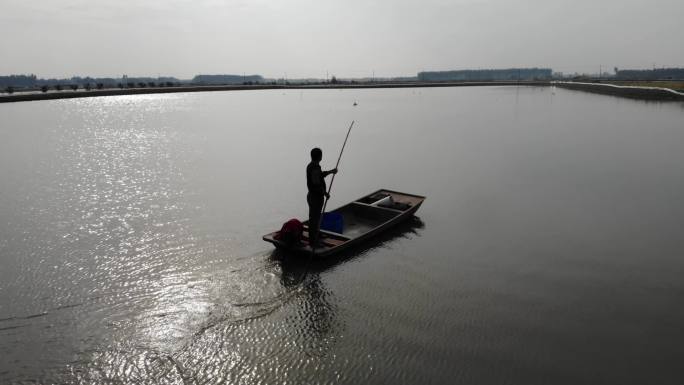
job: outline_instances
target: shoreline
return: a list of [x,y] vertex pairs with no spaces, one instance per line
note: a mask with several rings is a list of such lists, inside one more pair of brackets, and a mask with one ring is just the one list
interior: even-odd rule
[[78,98],[109,96],[194,92],[231,91],[285,89],[364,89],[387,88],[421,88],[444,87],[487,86],[551,86],[551,81],[492,81],[490,82],[422,82],[388,83],[340,84],[308,84],[286,85],[232,85],[210,86],[191,86],[169,87],[111,89],[68,91],[52,91],[45,93],[23,93],[19,92],[7,95],[0,95],[0,103]]
[[133,88],[71,91],[71,90],[40,92],[22,92],[0,95],[0,103],[6,103],[94,97],[195,92],[270,90],[287,90],[308,89],[312,90],[337,89],[371,89],[396,88],[468,87],[477,86],[524,86],[543,87],[554,86],[567,89],[635,99],[657,101],[684,101],[684,93],[662,87],[626,86],[604,83],[553,81],[475,81],[471,82],[407,82],[397,83],[323,84],[233,85]]

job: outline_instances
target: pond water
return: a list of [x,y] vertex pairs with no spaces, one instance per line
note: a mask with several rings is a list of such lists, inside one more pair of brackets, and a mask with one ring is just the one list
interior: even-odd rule
[[[59,383],[268,384],[272,383],[525,384],[679,384],[683,383],[684,337],[684,104],[650,103],[545,87],[467,87],[351,90],[273,90],[124,96],[0,104],[0,383]],[[351,120],[356,120],[335,182],[329,207],[334,208],[381,188],[428,196],[416,217],[370,243],[331,260],[304,262],[275,251],[260,238],[290,218],[307,216],[305,170],[312,146],[323,148],[323,169],[332,168]]]

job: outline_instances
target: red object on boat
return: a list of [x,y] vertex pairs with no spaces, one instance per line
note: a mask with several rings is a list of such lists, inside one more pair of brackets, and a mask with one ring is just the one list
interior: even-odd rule
[[280,231],[275,234],[274,238],[278,240],[282,241],[288,244],[293,245],[301,241],[304,229],[302,222],[297,219],[293,218],[284,223]]

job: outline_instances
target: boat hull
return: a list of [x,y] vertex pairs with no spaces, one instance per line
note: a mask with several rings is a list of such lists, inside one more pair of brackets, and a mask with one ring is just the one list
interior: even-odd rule
[[339,253],[350,248],[367,242],[371,239],[414,216],[417,211],[425,200],[424,196],[409,194],[385,189],[381,189],[374,192],[343,206],[331,211],[342,215],[345,223],[345,229],[339,233],[324,230],[320,230],[322,245],[312,250],[308,242],[308,222],[304,221],[305,229],[304,239],[296,245],[287,244],[277,239],[278,231],[263,236],[263,240],[273,244],[277,248],[293,254],[314,255],[318,257],[328,257]]

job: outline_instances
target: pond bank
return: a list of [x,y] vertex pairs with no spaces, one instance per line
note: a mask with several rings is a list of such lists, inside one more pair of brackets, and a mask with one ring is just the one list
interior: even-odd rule
[[281,89],[338,89],[381,88],[403,88],[436,87],[483,86],[513,86],[517,85],[530,86],[550,86],[550,81],[524,81],[520,82],[500,81],[490,82],[433,82],[375,83],[353,84],[311,84],[289,85],[233,85],[211,86],[192,86],[114,89],[66,91],[52,91],[44,93],[24,93],[18,92],[14,94],[0,96],[0,103],[43,100],[124,95],[151,94],[167,93],[190,92],[229,91],[254,90]]

